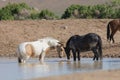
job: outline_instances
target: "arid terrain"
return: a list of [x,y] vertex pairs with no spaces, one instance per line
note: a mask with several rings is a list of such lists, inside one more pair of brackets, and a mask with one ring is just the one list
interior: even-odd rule
[[[106,35],[106,27],[110,19],[68,19],[66,20],[34,20],[16,21],[0,21],[0,56],[7,57],[12,57],[16,56],[15,52],[16,52],[17,45],[23,42],[29,41],[33,41],[38,39],[41,38],[48,37],[52,37],[57,39],[64,43],[64,46],[69,37],[76,34],[83,35],[89,33],[96,33],[101,36],[103,44],[103,57],[120,57],[120,37],[119,38],[120,32],[117,32],[115,36],[115,44],[110,44],[107,42]],[[48,53],[50,54],[45,55],[48,57],[57,57],[57,55],[56,51],[52,51]],[[83,52],[82,55],[84,57],[92,57],[92,55],[93,55],[91,51],[87,52]]]

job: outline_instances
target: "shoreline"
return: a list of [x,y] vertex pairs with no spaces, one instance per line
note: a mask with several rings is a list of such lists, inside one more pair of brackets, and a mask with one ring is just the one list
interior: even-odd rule
[[67,80],[65,79],[72,80],[119,80],[120,79],[119,72],[120,74],[120,69],[116,70],[108,70],[98,71],[100,70],[92,72],[78,73],[70,74],[66,75],[54,76],[45,77],[41,78],[31,79],[32,80]]

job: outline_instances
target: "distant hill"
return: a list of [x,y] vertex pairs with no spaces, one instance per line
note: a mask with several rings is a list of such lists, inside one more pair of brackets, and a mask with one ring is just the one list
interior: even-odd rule
[[73,4],[88,5],[92,5],[101,4],[108,3],[113,0],[0,0],[0,7],[2,7],[6,5],[10,2],[11,3],[19,3],[24,2],[30,6],[36,8],[34,9],[40,10],[47,9],[53,12],[59,16],[60,15],[64,13],[62,12],[64,12],[66,8]]

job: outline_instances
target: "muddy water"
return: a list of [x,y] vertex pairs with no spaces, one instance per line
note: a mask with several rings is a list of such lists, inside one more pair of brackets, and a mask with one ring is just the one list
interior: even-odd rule
[[105,58],[101,61],[93,61],[92,58],[82,58],[80,62],[76,61],[77,62],[73,62],[71,58],[71,61],[68,61],[64,58],[61,59],[57,58],[51,58],[45,59],[45,63],[44,64],[40,64],[38,60],[39,59],[32,59],[26,62],[28,63],[24,64],[19,64],[17,63],[17,59],[4,58],[0,58],[0,80],[19,80],[35,78],[39,77],[43,77],[56,75],[60,75],[69,74],[77,72],[86,72],[98,70],[107,70],[116,69],[120,69],[120,58]]

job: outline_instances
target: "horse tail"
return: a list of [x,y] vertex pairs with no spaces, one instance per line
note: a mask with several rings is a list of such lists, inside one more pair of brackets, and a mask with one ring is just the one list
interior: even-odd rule
[[110,38],[110,21],[107,26],[107,40],[111,39]]
[[102,41],[100,36],[97,37],[99,38],[98,45],[98,50],[100,58],[101,60],[102,58]]

